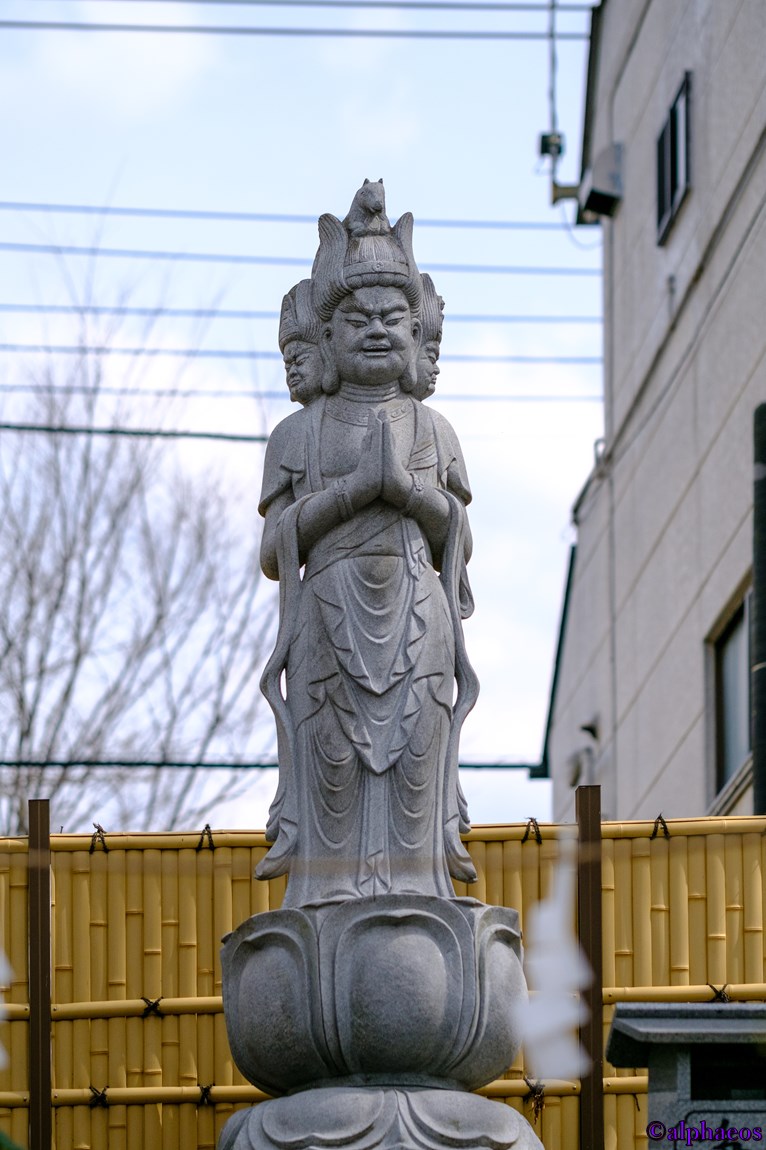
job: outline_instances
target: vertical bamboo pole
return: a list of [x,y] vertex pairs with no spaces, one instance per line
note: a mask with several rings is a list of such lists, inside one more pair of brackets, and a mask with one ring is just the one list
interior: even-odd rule
[[738,834],[729,833],[724,836],[725,891],[726,919],[726,981],[738,983],[744,981],[744,938],[743,929],[744,907],[744,897],[742,881],[742,837]]
[[675,985],[688,985],[690,968],[689,941],[689,886],[688,841],[684,836],[675,836],[668,844],[669,882],[669,896],[670,912],[669,917],[670,939],[670,984]]
[[521,900],[518,908],[523,931],[523,923],[527,922],[530,909],[540,900],[540,873],[539,846],[533,837],[529,837],[526,842],[521,844]]
[[[163,995],[176,998],[179,993],[179,951],[178,942],[179,922],[178,851],[166,846],[161,853],[162,911],[162,929],[161,982]],[[176,1015],[162,1019],[162,1084],[178,1085],[180,1072],[179,1019]],[[169,1106],[165,1105],[162,1112],[162,1150],[175,1150],[179,1143],[179,1109],[177,1105]]]
[[544,1146],[554,1148],[562,1148],[562,1128],[561,1099],[557,1097],[550,1097],[545,1099],[545,1104],[539,1124],[540,1128],[539,1136]]
[[484,903],[488,902],[487,895],[487,844],[482,841],[472,841],[471,846],[471,856],[477,871],[477,881],[469,887],[471,895]]
[[616,955],[616,921],[615,914],[616,892],[616,883],[614,849],[614,840],[604,838],[602,845],[602,967],[604,986],[617,986]]
[[[515,908],[520,912],[522,900],[521,867],[521,843],[516,840],[502,842],[503,904],[508,907]],[[517,1054],[509,1071],[519,1077],[524,1071],[524,1052],[523,1047]],[[519,920],[521,925],[521,915]]]
[[749,982],[766,982],[764,962],[763,909],[763,875],[760,865],[760,836],[756,834],[744,834],[743,839],[743,887],[745,908],[743,921],[744,943],[744,981]]
[[[90,998],[95,1001],[105,1001],[108,996],[108,978],[109,956],[107,944],[107,872],[109,853],[99,849],[90,856],[90,947],[91,959]],[[95,1018],[90,1021],[90,1082],[99,1090],[109,1086],[109,1052],[107,1019]],[[91,1145],[109,1144],[108,1133],[109,1110],[99,1107],[90,1109]]]
[[580,1150],[579,1143],[579,1097],[562,1097],[560,1104],[561,1116],[561,1150]]
[[[196,851],[189,849],[178,851],[178,994],[182,997],[194,997],[197,993],[197,920]],[[185,1015],[178,1018],[179,1038],[179,1085],[184,1086],[198,1086],[197,1049],[197,1016]],[[195,1146],[198,1136],[197,1107],[193,1104],[184,1104],[178,1108],[180,1147]],[[249,863],[249,850],[245,852]]]
[[[10,936],[9,894],[10,868],[10,851],[0,850],[0,944],[9,962],[8,943]],[[11,1026],[0,1016],[0,1044],[6,1052],[9,1062],[12,1055]],[[0,1090],[11,1090],[9,1065],[7,1064],[0,1069]],[[11,1112],[3,1109],[0,1113],[0,1128],[5,1134],[10,1132]],[[12,972],[0,986],[0,992],[3,1002],[8,1001],[11,993]]]
[[[625,1148],[621,1148],[618,1139],[617,1120],[616,1095],[605,1095],[604,1100],[604,1140],[605,1150],[625,1150]],[[578,1150],[588,1150],[584,1147],[578,1147]]]
[[[209,849],[203,849],[195,853],[196,885],[197,896],[196,909],[197,953],[196,958],[197,968],[196,972],[197,992],[201,997],[215,994],[215,953],[220,945],[216,938],[213,905],[213,852]],[[215,1021],[213,1015],[204,1015],[197,1018],[197,1063],[198,1081],[202,1086],[215,1082]],[[216,1144],[216,1123],[214,1107],[206,1106],[200,1108],[197,1119],[198,1141],[201,1145]],[[257,883],[263,899],[263,910],[268,909],[268,883]]]
[[[73,971],[74,957],[72,915],[72,857],[70,852],[56,852],[52,857],[55,882],[55,904],[53,941],[54,969],[53,1000],[57,1003],[68,1003],[73,1001]],[[54,1028],[54,1041],[53,1088],[71,1088],[73,1084],[73,1024],[68,1021],[57,1021]],[[55,1144],[60,1147],[72,1146],[73,1133],[71,1107],[54,1108],[53,1119]]]
[[[90,906],[91,898],[90,875],[90,856],[86,846],[72,853],[72,894],[73,970],[72,975],[73,1001],[86,1002],[92,999],[91,985]],[[94,1083],[91,1076],[90,1044],[91,1040],[91,1022],[87,1019],[79,1019],[72,1022],[73,1044],[73,1087],[87,1088],[92,1085],[101,1090],[107,1083]],[[88,1106],[78,1105],[72,1109],[72,1125],[74,1146],[88,1146],[92,1144],[91,1135],[92,1130],[91,1111]]]
[[[10,858],[8,888],[9,924],[14,924],[7,937],[8,956],[12,972],[9,1001],[13,1003],[28,1003],[30,999],[28,976],[28,942],[29,856],[27,852],[12,852]],[[9,1027],[10,1077],[10,1088],[14,1091],[29,1091],[29,1022],[11,1022]],[[11,1138],[20,1143],[26,1143],[28,1138],[29,1108],[18,1108],[11,1112]]]
[[650,842],[649,858],[651,899],[650,907],[652,968],[652,985],[670,985],[669,907],[668,874],[668,841],[661,836]]
[[[232,898],[232,849],[227,847],[217,847],[213,857],[213,916],[216,940],[220,940],[233,927]],[[213,1016],[214,1028],[214,1060],[213,1075],[210,1080],[222,1085],[229,1085],[233,1083],[233,1065],[230,1054],[224,1016],[219,1014]],[[219,948],[217,944],[215,955],[215,981],[213,993],[219,996],[222,992],[222,979]]]
[[578,827],[578,864],[577,871],[578,933],[580,944],[593,972],[593,983],[583,995],[590,1017],[580,1028],[580,1039],[591,1061],[591,1071],[582,1078],[580,1100],[580,1145],[591,1150],[603,1150],[604,1141],[603,1088],[603,1026],[602,907],[601,826],[600,786],[579,786],[576,792],[576,815]]
[[[149,849],[143,852],[143,967],[144,983],[142,995],[153,1001],[163,995],[162,976],[162,905],[161,850]],[[163,1085],[162,1066],[162,1019],[151,1013],[143,1020],[143,1085]],[[143,1120],[144,1128],[142,1145],[145,1150],[160,1150],[162,1143],[161,1106],[152,1104],[144,1106]]]
[[51,1072],[51,865],[49,819],[49,799],[37,799],[29,801],[29,965],[30,1041],[29,1089],[30,1095],[29,1122],[29,1150],[50,1150],[52,1137]]
[[[126,851],[112,849],[107,856],[107,949],[109,965],[107,975],[107,998],[117,1000],[125,1000],[127,988],[127,901]],[[108,1054],[107,1065],[107,1079],[111,1087],[127,1087],[127,1020],[115,1018],[107,1021]],[[127,1133],[127,1110],[125,1106],[111,1105],[109,1109],[109,1150],[128,1150]]]
[[[144,988],[143,919],[143,868],[145,851],[130,850],[126,852],[125,935],[126,961],[126,999],[138,999],[147,993]],[[139,1018],[128,1018],[125,1023],[126,1086],[143,1086],[143,1020]],[[142,1107],[132,1106],[126,1108],[126,1140],[129,1148],[142,1145],[144,1124]]]
[[632,842],[626,839],[614,840],[615,906],[615,984],[621,986],[635,985],[634,974],[633,919],[632,854]]
[[650,843],[648,836],[632,840],[633,886],[633,921],[634,977],[637,985],[652,985],[651,892]]
[[703,981],[721,985],[727,981],[726,960],[726,896],[724,842],[724,836],[719,834],[706,835],[707,907],[707,972]]
[[707,982],[707,956],[706,939],[707,931],[706,836],[699,835],[689,837],[687,847],[690,955],[689,956],[689,981],[693,986]]
[[287,875],[282,875],[268,881],[269,894],[269,909],[280,909],[286,889],[287,881]]

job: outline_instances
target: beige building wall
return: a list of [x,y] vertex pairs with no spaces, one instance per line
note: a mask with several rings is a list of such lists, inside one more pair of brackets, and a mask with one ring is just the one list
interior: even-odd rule
[[[752,565],[752,428],[754,408],[766,400],[766,8],[762,0],[604,0],[595,18],[583,162],[586,168],[612,143],[623,144],[623,198],[613,218],[604,220],[605,438],[601,459],[573,510],[579,539],[549,736],[549,760],[554,781],[554,820],[571,818],[575,782],[602,782],[605,818],[692,817],[710,810],[751,810],[747,763],[722,795],[716,795],[714,641],[747,591]],[[661,247],[657,239],[657,141],[686,72],[690,73],[690,189]]]

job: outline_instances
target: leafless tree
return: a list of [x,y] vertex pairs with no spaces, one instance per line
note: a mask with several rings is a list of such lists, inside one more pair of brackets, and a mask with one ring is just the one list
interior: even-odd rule
[[[247,762],[267,750],[270,727],[261,726],[263,711],[257,678],[273,632],[275,605],[271,592],[260,584],[254,491],[244,498],[207,474],[187,475],[165,440],[95,433],[97,427],[130,424],[130,411],[103,387],[103,357],[83,356],[63,370],[53,355],[34,380],[33,398],[6,412],[5,419],[52,428],[80,426],[82,433],[0,431],[0,760],[0,834],[25,833],[28,797],[50,796],[55,829],[86,829],[108,799],[112,830],[194,826],[215,802],[210,774],[195,769],[99,768],[88,763]],[[245,773],[216,772],[213,790],[231,796],[250,781]]]

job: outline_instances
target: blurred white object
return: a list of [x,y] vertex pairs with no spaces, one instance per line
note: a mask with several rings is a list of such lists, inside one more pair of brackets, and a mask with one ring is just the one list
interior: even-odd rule
[[[0,948],[0,986],[4,986],[9,985],[12,977],[12,970],[3,950]],[[8,1063],[8,1055],[3,1045],[0,1042],[0,1069],[4,1068]],[[6,1014],[2,1000],[2,995],[0,995],[0,1021],[4,1018]]]
[[592,983],[592,972],[582,952],[574,932],[576,860],[576,841],[574,837],[561,839],[561,850],[550,896],[532,907],[527,917],[524,933],[525,969],[532,997],[520,1010],[519,1019],[524,1037],[525,1063],[537,1079],[578,1079],[590,1069],[590,1062],[578,1040],[578,1027],[588,1018],[588,1011],[580,993]]

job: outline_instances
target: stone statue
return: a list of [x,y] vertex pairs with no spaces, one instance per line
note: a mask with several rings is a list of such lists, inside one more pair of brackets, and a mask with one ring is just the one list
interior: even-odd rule
[[466,570],[472,546],[466,511],[471,495],[461,450],[448,420],[421,402],[435,390],[444,304],[412,256],[412,215],[389,224],[382,181],[364,181],[343,221],[328,214],[319,219],[320,244],[311,274],[284,297],[279,334],[291,397],[303,406],[276,427],[267,444],[260,512],[265,518],[261,556],[264,573],[281,584],[278,640],[261,682],[278,724],[279,781],[266,832],[272,846],[256,872],[259,879],[288,874],[282,909],[254,916],[226,938],[222,958],[226,1023],[234,1060],[250,1082],[279,1097],[233,1115],[223,1131],[218,1150],[373,1150],[541,1150],[533,1131],[515,1111],[469,1093],[507,1069],[520,1042],[514,1004],[526,999],[517,912],[456,896],[450,878],[471,883],[477,875],[459,836],[470,827],[458,776],[458,738],[479,686],[464,649],[462,622],[473,606]]
[[393,229],[381,222],[382,184],[367,184],[359,191],[344,224],[329,215],[320,220],[321,241],[311,283],[324,365],[323,395],[279,424],[268,443],[260,510],[265,517],[262,553],[263,572],[280,580],[282,606],[279,639],[264,678],[264,690],[279,722],[280,783],[266,835],[276,842],[259,869],[259,878],[290,872],[284,906],[397,892],[455,897],[449,876],[470,883],[476,875],[458,834],[468,826],[457,775],[458,732],[479,688],[463,646],[461,619],[472,605],[464,566],[472,548],[465,510],[471,496],[462,456],[450,424],[417,401],[424,291],[410,248],[411,216],[403,217]]

